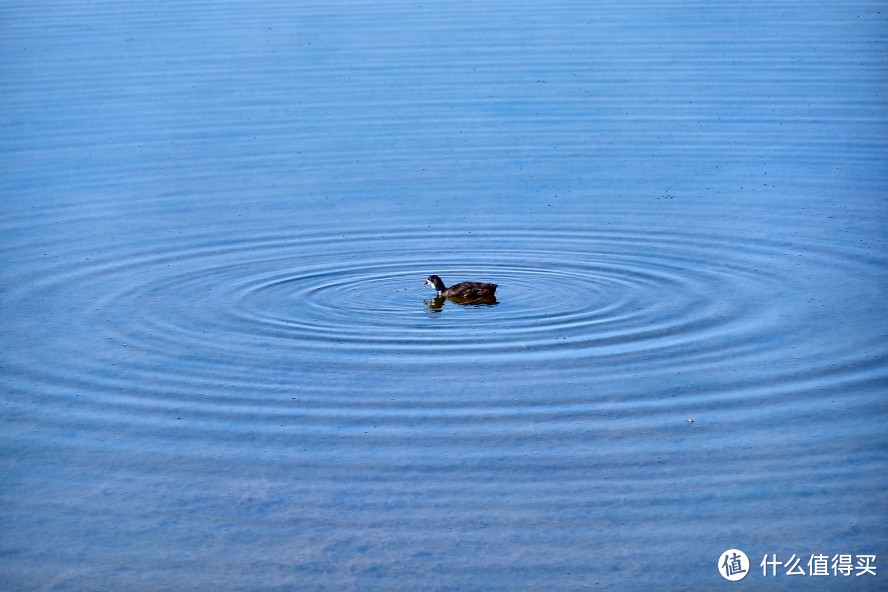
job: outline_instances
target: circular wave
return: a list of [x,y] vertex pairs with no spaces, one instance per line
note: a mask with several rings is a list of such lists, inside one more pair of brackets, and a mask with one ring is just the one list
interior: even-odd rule
[[[393,233],[353,238],[345,247],[320,240],[270,240],[244,244],[217,252],[206,248],[139,258],[104,272],[116,276],[126,290],[107,294],[93,313],[112,321],[119,339],[148,347],[159,338],[163,348],[203,346],[207,340],[247,351],[258,339],[289,349],[372,355],[391,350],[423,357],[426,353],[483,353],[487,356],[586,356],[663,348],[666,342],[691,341],[710,331],[724,331],[754,311],[737,304],[739,294],[761,291],[775,277],[757,269],[725,263],[728,252],[739,249],[735,244],[701,249],[702,239],[686,240],[660,236],[615,236],[572,232],[568,248],[559,248],[557,234],[538,233],[532,245],[520,250],[472,249],[454,250],[430,264],[427,257],[413,255],[430,236]],[[472,278],[500,284],[498,305],[462,306],[449,302],[438,308],[431,304],[433,292],[420,284],[432,272],[454,282]],[[486,234],[501,242],[516,241],[516,235],[490,228]]]
[[[565,416],[597,404],[588,391],[621,393],[629,406],[633,391],[674,389],[682,373],[698,378],[688,387],[704,397],[713,392],[748,392],[763,384],[792,384],[813,373],[813,356],[849,354],[847,344],[821,344],[796,368],[763,365],[796,334],[802,339],[808,327],[787,315],[786,303],[774,295],[791,292],[801,277],[798,267],[853,267],[855,258],[822,247],[699,233],[593,230],[565,226],[542,229],[479,228],[477,243],[440,252],[435,245],[446,244],[453,231],[403,230],[342,235],[320,232],[227,241],[192,239],[179,244],[135,243],[125,256],[71,255],[80,265],[34,267],[30,280],[6,292],[7,305],[14,309],[34,300],[57,303],[52,332],[77,338],[31,354],[19,370],[24,382],[43,384],[49,396],[88,396],[96,409],[113,418],[121,411],[179,414],[183,406],[204,417],[266,418],[295,413],[319,420],[321,410],[363,418],[371,401],[373,414],[411,415],[415,409],[377,407],[386,396],[412,400],[424,398],[423,378],[448,376],[455,384],[488,383],[487,394],[518,414],[521,409],[504,401],[526,390],[561,393],[547,412]],[[432,302],[433,292],[421,282],[433,272],[449,283],[475,279],[499,284],[497,305],[465,305]],[[460,416],[475,416],[474,402],[442,385],[438,403]],[[732,373],[762,361],[761,373],[731,382]],[[285,400],[297,401],[295,408],[279,406]]]

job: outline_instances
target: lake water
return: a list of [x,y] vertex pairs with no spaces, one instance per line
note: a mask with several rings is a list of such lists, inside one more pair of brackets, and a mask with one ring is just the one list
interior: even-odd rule
[[[329,2],[28,2],[0,6],[0,192],[0,303],[3,319],[0,341],[0,581],[4,590],[702,590],[730,586],[716,567],[723,550],[740,549],[750,557],[745,589],[877,590],[888,573],[888,327],[886,14],[882,2]],[[427,275],[499,283],[496,305],[434,304]],[[812,554],[830,557],[875,555],[877,575],[787,576],[794,556],[807,574]],[[786,565],[762,575],[764,556]]]

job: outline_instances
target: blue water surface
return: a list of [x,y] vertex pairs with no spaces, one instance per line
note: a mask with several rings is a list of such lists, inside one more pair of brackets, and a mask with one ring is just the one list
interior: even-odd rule
[[[888,368],[886,217],[886,14],[882,3],[705,2],[222,2],[6,2],[0,9],[0,193],[0,456],[0,583],[4,590],[711,590],[733,585],[772,590],[880,590],[886,556]],[[428,276],[498,283],[497,304],[440,303],[422,282]],[[742,584],[720,576],[719,557],[728,549],[742,549],[750,561]],[[813,556],[828,556],[827,575],[813,575]]]

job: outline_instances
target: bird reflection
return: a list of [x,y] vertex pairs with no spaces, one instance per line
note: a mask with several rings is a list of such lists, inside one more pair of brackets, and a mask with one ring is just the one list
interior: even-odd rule
[[496,297],[492,295],[489,296],[471,299],[454,297],[434,296],[436,297],[424,301],[429,312],[442,312],[445,302],[449,301],[455,304],[463,306],[469,306],[494,305],[498,304]]

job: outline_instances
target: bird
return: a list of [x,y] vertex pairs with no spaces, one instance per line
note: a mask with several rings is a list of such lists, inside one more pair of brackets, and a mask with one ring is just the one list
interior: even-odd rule
[[465,282],[459,283],[447,288],[439,276],[431,274],[423,284],[432,286],[437,292],[437,296],[441,298],[447,298],[459,303],[479,303],[496,302],[495,292],[498,285],[494,284],[478,282]]

